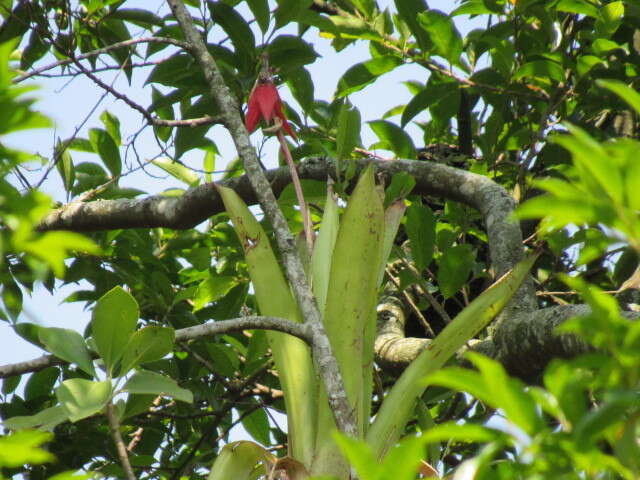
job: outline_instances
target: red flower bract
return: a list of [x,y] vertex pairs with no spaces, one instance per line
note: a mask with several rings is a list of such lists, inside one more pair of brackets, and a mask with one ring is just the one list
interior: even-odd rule
[[248,102],[248,108],[245,120],[245,124],[249,133],[253,132],[262,118],[268,126],[275,117],[279,118],[283,129],[292,137],[297,140],[297,137],[293,131],[283,111],[282,102],[279,96],[276,86],[270,82],[261,82],[255,86],[250,95]]

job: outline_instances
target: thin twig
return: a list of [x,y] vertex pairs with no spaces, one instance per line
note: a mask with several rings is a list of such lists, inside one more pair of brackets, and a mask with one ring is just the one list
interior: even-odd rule
[[54,68],[70,64],[88,58],[108,52],[115,49],[126,47],[142,43],[163,43],[177,46],[185,50],[189,49],[188,43],[182,41],[165,37],[147,37],[145,38],[131,39],[115,43],[102,48],[87,52],[83,54],[49,64],[18,76],[13,79],[13,83],[19,83],[27,79]]
[[130,464],[125,444],[119,430],[120,424],[113,404],[111,401],[106,404],[106,415],[109,422],[111,435],[116,447],[118,457],[128,480],[137,480]]

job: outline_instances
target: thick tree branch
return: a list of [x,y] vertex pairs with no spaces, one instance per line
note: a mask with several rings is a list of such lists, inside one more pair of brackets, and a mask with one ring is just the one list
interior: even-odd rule
[[[176,341],[187,341],[224,333],[228,333],[254,329],[264,329],[278,331],[297,337],[310,344],[312,339],[309,329],[306,325],[275,317],[259,316],[249,316],[221,321],[216,321],[176,330],[175,335]],[[43,356],[27,361],[4,365],[0,366],[0,379],[41,370],[50,366],[67,363],[53,355],[43,355]]]

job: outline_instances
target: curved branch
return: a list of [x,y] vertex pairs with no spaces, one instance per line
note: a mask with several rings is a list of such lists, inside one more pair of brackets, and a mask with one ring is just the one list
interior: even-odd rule
[[[492,270],[497,278],[514,266],[523,256],[522,237],[519,225],[510,218],[516,203],[503,188],[489,178],[460,169],[428,161],[363,159],[357,161],[356,175],[370,163],[374,164],[378,174],[389,181],[394,174],[404,172],[412,174],[416,181],[414,192],[426,195],[434,195],[461,202],[478,210],[483,216],[487,231]],[[136,199],[109,200],[83,203],[71,203],[54,211],[44,218],[39,227],[40,230],[66,229],[76,231],[89,231],[120,228],[168,227],[178,229],[190,228],[223,210],[223,204],[213,184],[206,184],[191,189],[179,198],[159,196]],[[310,158],[299,163],[298,170],[301,179],[312,179],[324,181],[335,173],[335,163],[329,158]],[[502,314],[503,319],[522,311],[535,310],[537,304],[532,283],[527,281],[515,295],[514,299]],[[235,190],[247,204],[257,204],[257,198],[246,175],[224,181],[219,183]],[[290,181],[289,171],[285,167],[264,172],[275,195],[279,195]]]
[[[254,329],[262,329],[282,332],[299,338],[311,345],[311,333],[306,325],[281,318],[264,316],[248,316],[221,321],[216,321],[176,330],[175,335],[176,341],[183,341],[199,339],[208,336]],[[0,366],[0,379],[41,370],[50,366],[65,364],[66,362],[54,356],[49,354],[31,360]]]

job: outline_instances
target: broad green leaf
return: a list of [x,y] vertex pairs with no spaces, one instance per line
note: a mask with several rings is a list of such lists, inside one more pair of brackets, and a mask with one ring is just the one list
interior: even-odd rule
[[173,177],[185,183],[191,187],[197,186],[200,180],[199,176],[192,170],[186,167],[182,164],[165,157],[162,157],[152,160],[152,163],[168,173]]
[[625,13],[624,1],[614,1],[602,6],[600,9],[600,15],[595,24],[596,34],[609,37],[614,34],[621,24]]
[[209,8],[213,21],[219,25],[229,36],[234,47],[236,54],[245,61],[249,62],[254,58],[255,44],[255,38],[253,33],[248,24],[236,10],[230,6],[222,2],[218,2],[208,1],[207,4]]
[[314,62],[318,56],[312,45],[306,42],[299,37],[291,35],[279,35],[268,45],[267,49],[270,65],[277,68],[284,73]]
[[[268,331],[267,336],[285,395],[285,402],[288,419],[288,432],[292,448],[292,457],[309,465],[313,457],[318,417],[322,415],[319,411],[328,410],[328,404],[318,404],[316,378],[308,346],[303,341],[279,332]],[[223,187],[217,187],[243,248],[261,315],[270,315],[299,322],[302,320],[298,308],[270,245],[267,235],[244,203],[233,190]],[[296,364],[296,368],[289,367]]]
[[588,16],[595,18],[599,17],[599,10],[593,3],[588,0],[560,0],[555,7],[557,11],[564,12],[580,14]]
[[365,18],[370,18],[376,10],[376,4],[374,0],[351,0],[351,2],[360,12],[364,14]]
[[617,80],[610,80],[600,79],[595,81],[598,86],[603,87],[611,91],[620,97],[628,104],[640,115],[640,93],[639,93],[621,81]]
[[39,330],[39,339],[46,347],[48,351],[57,357],[71,363],[76,363],[80,368],[91,376],[95,376],[95,372],[92,359],[83,337],[77,332],[73,330],[53,327],[41,327]]
[[130,8],[119,8],[108,16],[112,18],[117,18],[121,20],[126,21],[150,30],[154,27],[162,27],[164,23],[163,19],[152,12],[144,9]]
[[427,11],[428,7],[425,0],[395,0],[396,9],[397,9],[399,17],[405,22],[416,39],[418,45],[422,52],[428,52],[430,49],[432,44],[428,34],[421,27],[418,20],[418,16],[423,12]]
[[525,78],[533,78],[551,86],[565,81],[565,72],[563,67],[561,64],[554,61],[545,59],[546,60],[536,60],[528,62],[521,66],[515,73],[513,77],[514,80],[519,80]]
[[275,30],[282,28],[291,22],[298,19],[304,11],[310,8],[313,0],[277,0],[278,7],[275,13]]
[[462,244],[453,246],[445,250],[442,255],[438,260],[438,283],[440,290],[445,298],[450,298],[455,295],[466,282],[472,270],[475,257],[471,244]]
[[442,105],[448,105],[452,108],[451,113],[453,116],[458,109],[460,98],[459,85],[454,82],[443,82],[441,83],[429,84],[412,98],[406,106],[402,113],[401,120],[401,126],[403,127],[417,115],[429,108],[436,108]]
[[13,430],[23,430],[36,428],[42,430],[51,430],[56,426],[70,419],[69,416],[61,404],[53,407],[46,408],[31,416],[17,416],[6,419],[3,420],[3,427]]
[[111,137],[114,142],[117,146],[121,145],[120,120],[115,116],[106,110],[100,115],[100,119],[103,123],[108,133]]
[[[68,148],[74,150],[91,153],[96,153],[90,141],[86,139],[79,137],[74,137],[68,144]],[[66,144],[68,141],[67,139],[64,143]]]
[[20,61],[20,69],[26,71],[38,60],[44,56],[50,50],[50,45],[44,41],[41,33],[36,29],[32,29],[30,34],[28,43],[22,53]]
[[436,442],[449,442],[449,441],[486,443],[502,439],[506,440],[506,435],[501,432],[482,425],[472,424],[461,424],[453,422],[449,422],[437,425],[422,434],[424,441],[429,443]]
[[532,256],[518,263],[514,269],[502,277],[467,306],[432,342],[406,369],[386,396],[366,437],[377,458],[382,458],[388,449],[397,442],[414,410],[416,399],[424,392],[424,383],[420,381],[427,375],[436,371],[460,348],[487,325],[502,309],[509,301],[526,277],[536,258]]
[[270,428],[268,417],[263,408],[259,408],[242,418],[242,425],[251,436],[263,445],[270,445],[270,436],[269,432]]
[[382,257],[384,222],[384,214],[380,195],[375,186],[373,169],[370,165],[362,174],[349,200],[340,224],[332,259],[330,280],[324,317],[325,328],[343,376],[347,396],[358,418],[359,432],[363,433],[369,414],[373,359],[373,334],[376,320],[375,309],[379,268]]
[[460,15],[473,15],[488,14],[495,13],[487,7],[484,0],[470,0],[465,3],[451,12],[452,17]]
[[369,121],[368,124],[381,141],[381,147],[390,150],[399,158],[412,159],[416,159],[416,153],[415,148],[410,136],[401,128],[390,122],[383,120]]
[[121,365],[120,374],[123,375],[133,368],[144,363],[159,360],[172,351],[175,339],[175,332],[173,328],[162,327],[158,326],[147,326],[135,332],[131,337],[122,358]]
[[56,397],[72,422],[88,417],[101,411],[110,400],[112,392],[111,381],[92,381],[80,378],[73,378],[75,379],[65,380],[56,391]]
[[65,261],[69,256],[69,252],[77,251],[96,255],[100,253],[100,250],[94,242],[85,236],[75,232],[57,231],[50,231],[20,246],[23,250],[41,259],[47,263],[55,275],[60,278],[63,277],[65,268]]
[[339,161],[349,158],[354,148],[360,144],[360,140],[361,118],[359,110],[355,107],[345,102],[341,108],[338,118],[338,125],[336,143],[336,160]]
[[212,274],[200,282],[193,299],[194,304],[193,307],[194,312],[200,310],[210,303],[219,300],[233,288],[239,284],[235,277],[217,275]]
[[370,60],[356,64],[347,70],[344,75],[340,78],[335,95],[337,97],[342,97],[358,91],[375,81],[379,76],[394,69],[403,63],[402,59],[396,56],[389,55],[374,58]]
[[269,9],[268,0],[247,0],[247,4],[254,16],[263,34],[268,30],[270,21],[270,13]]
[[162,395],[174,398],[177,400],[189,403],[193,403],[193,396],[190,391],[179,387],[177,383],[171,378],[154,372],[143,370],[139,370],[130,378],[124,386],[123,390],[133,394],[145,394]]
[[32,374],[29,378],[25,386],[24,395],[24,399],[29,402],[34,402],[39,401],[50,396],[52,390],[60,375],[60,369],[57,367],[49,367]]
[[27,464],[39,464],[53,462],[55,457],[41,445],[54,439],[51,433],[36,431],[21,431],[6,436],[0,437],[0,468],[5,467],[13,468],[18,467],[22,467]]
[[371,480],[379,478],[378,475],[379,465],[378,460],[372,452],[371,447],[364,441],[355,439],[340,433],[336,432],[334,436],[336,442],[339,446],[342,452],[347,458],[358,474],[358,478],[365,480]]
[[460,65],[460,56],[462,52],[463,44],[462,38],[450,17],[443,13],[437,10],[429,10],[419,14],[417,18],[419,24],[428,34],[433,46],[433,52],[449,61],[451,64]]
[[96,128],[89,129],[89,140],[94,151],[97,152],[103,162],[113,176],[119,176],[122,170],[122,164],[119,150],[116,144],[110,135],[104,130]]
[[411,255],[419,271],[424,271],[429,265],[432,259],[434,251],[436,234],[436,219],[432,211],[428,206],[413,202],[407,210],[407,216],[405,228],[411,244]]
[[125,351],[128,343],[135,329],[139,316],[138,304],[134,298],[119,286],[116,286],[99,299],[93,311],[91,326],[92,334],[98,353],[103,360],[108,371],[113,372],[114,367]]
[[211,468],[208,478],[208,480],[253,480],[256,476],[257,464],[260,462],[267,464],[275,462],[276,458],[267,450],[263,447],[253,442],[247,441],[238,441],[225,445],[220,452]]
[[303,66],[295,69],[291,69],[287,76],[287,85],[295,99],[296,99],[305,112],[312,109],[314,97],[314,84],[308,71]]

